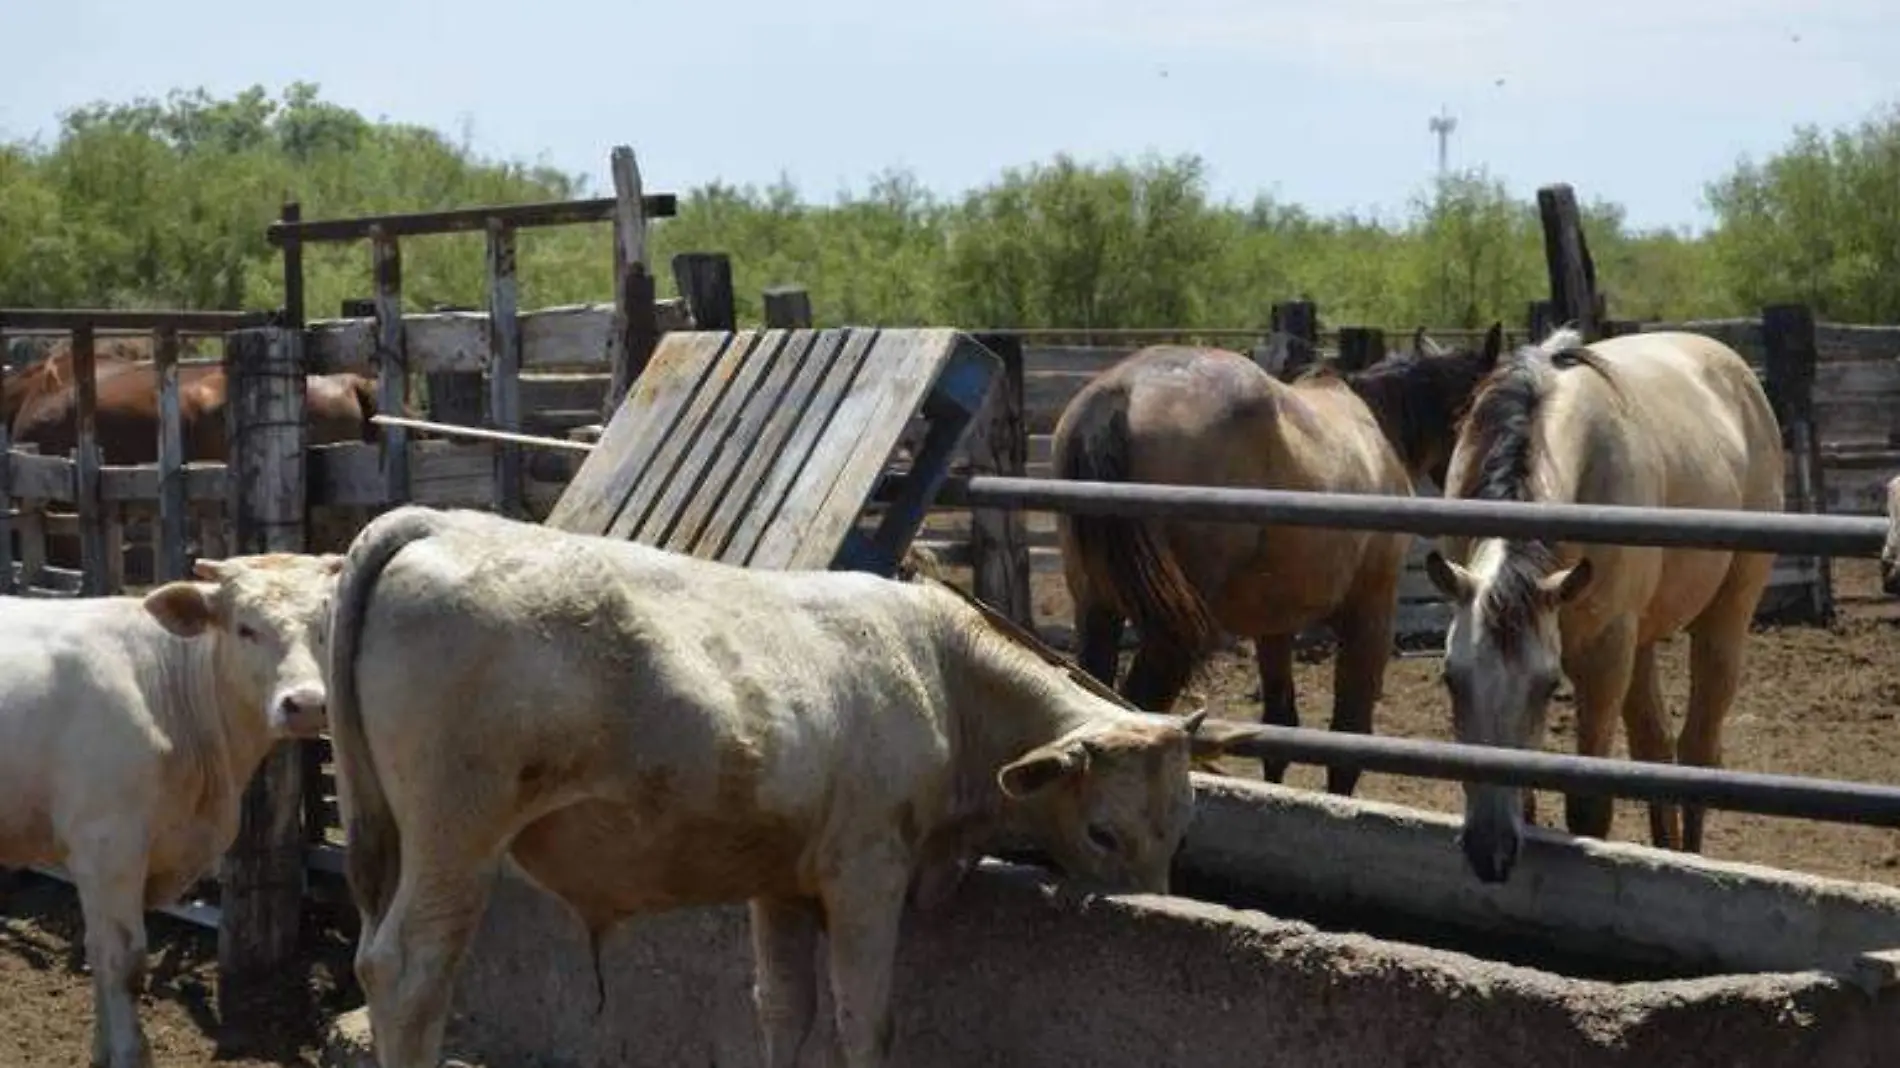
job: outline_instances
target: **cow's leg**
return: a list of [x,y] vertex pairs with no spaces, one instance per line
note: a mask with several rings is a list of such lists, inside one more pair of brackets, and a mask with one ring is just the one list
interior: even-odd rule
[[457,862],[453,855],[428,848],[434,843],[420,835],[413,852],[406,852],[398,885],[372,939],[367,933],[359,945],[355,968],[368,1002],[372,1032],[382,1068],[436,1068],[449,1005],[453,977],[484,908],[499,859],[492,855],[474,862]]
[[95,1010],[91,1062],[96,1068],[146,1068],[150,1063],[150,1047],[138,1020],[136,993],[145,975],[147,942],[144,920],[144,835],[142,829],[128,828],[75,840],[68,864],[78,890],[84,923],[87,961],[91,970]]
[[835,875],[823,891],[829,947],[830,976],[838,1040],[844,1068],[881,1068],[887,1061],[892,1038],[890,988],[908,871],[903,849],[895,843],[872,843],[842,860]]
[[750,901],[755,973],[755,1000],[763,1034],[768,1068],[791,1068],[800,1063],[808,1046],[816,1040],[817,949],[821,920],[815,901],[759,898]]

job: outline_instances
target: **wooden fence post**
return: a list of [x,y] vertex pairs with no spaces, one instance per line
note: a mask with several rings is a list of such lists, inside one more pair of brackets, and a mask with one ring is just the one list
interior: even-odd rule
[[[521,422],[519,375],[521,356],[515,233],[513,227],[495,218],[487,223],[487,277],[489,321],[489,418],[495,429],[518,433]],[[520,448],[514,444],[500,443],[495,447],[494,507],[500,514],[525,519]]]
[[[1782,431],[1784,449],[1794,473],[1795,497],[1790,510],[1814,514],[1827,512],[1823,466],[1818,435],[1814,428],[1812,391],[1818,357],[1814,322],[1810,308],[1800,304],[1777,304],[1762,309],[1762,325],[1768,393]],[[1823,554],[1814,558],[1817,580],[1810,590],[1805,618],[1809,623],[1825,623],[1835,614],[1831,585],[1831,558]]]
[[159,482],[157,545],[153,560],[153,582],[162,583],[186,577],[186,547],[188,512],[178,382],[179,339],[175,330],[161,329],[156,334],[154,362],[158,383],[159,420],[157,450]]
[[[378,226],[372,228],[371,239],[376,292],[374,308],[378,386],[377,407],[383,412],[398,416],[404,411],[408,385],[402,305],[401,259],[398,240]],[[379,512],[410,499],[407,430],[400,426],[380,425],[381,452],[380,463],[383,486],[381,507],[373,510]]]
[[1574,190],[1568,184],[1559,183],[1537,189],[1537,197],[1542,225],[1553,312],[1557,323],[1574,323],[1586,342],[1601,338],[1602,304],[1598,297],[1594,265],[1582,227]]
[[1526,318],[1526,344],[1536,344],[1540,342],[1552,332],[1555,326],[1554,319],[1555,314],[1552,302],[1548,300],[1535,300],[1528,303]]
[[672,258],[672,268],[678,293],[685,299],[697,331],[736,331],[736,302],[730,258],[727,254],[715,252],[682,252]]
[[[17,506],[11,491],[11,446],[9,421],[0,418],[0,594],[15,594],[18,590],[14,573],[14,511]],[[11,370],[9,362],[0,358],[0,386],[3,386]],[[6,354],[8,347],[4,332],[0,330],[0,357]]]
[[[975,339],[1002,359],[1002,375],[997,378],[966,442],[972,475],[1023,478],[1027,472],[1027,432],[1024,407],[1024,357],[1020,335],[982,334]],[[1035,625],[1030,583],[1031,567],[1026,520],[1019,510],[971,509],[970,546],[974,595],[1032,632]]]
[[82,574],[80,596],[99,596],[111,592],[107,571],[104,505],[100,493],[100,474],[101,458],[96,438],[96,366],[93,328],[88,325],[71,330],[72,374],[75,387],[75,473]]
[[[305,380],[297,331],[263,327],[227,334],[225,364],[228,386],[227,439],[230,444],[228,482],[234,553],[305,550]],[[304,766],[297,743],[281,743],[272,749],[243,793],[237,837],[223,858],[219,947],[220,998],[229,1019],[231,997],[251,981],[287,964],[296,953],[305,885],[304,842],[301,825]]]
[[813,324],[813,312],[808,290],[799,286],[784,285],[765,288],[762,293],[763,315],[766,327],[779,329],[810,328]]
[[1377,328],[1357,327],[1341,327],[1339,333],[1337,365],[1341,371],[1352,372],[1363,370],[1377,363],[1387,355],[1383,332]]
[[1318,361],[1318,319],[1316,306],[1311,301],[1291,301],[1275,305],[1272,311],[1273,329],[1280,335],[1285,355],[1278,372],[1280,378],[1287,381]]
[[647,230],[641,181],[632,149],[618,145],[610,154],[616,201],[614,216],[615,311],[612,338],[612,374],[603,407],[602,424],[610,422],[633,383],[644,370],[659,337],[654,281],[648,267]]

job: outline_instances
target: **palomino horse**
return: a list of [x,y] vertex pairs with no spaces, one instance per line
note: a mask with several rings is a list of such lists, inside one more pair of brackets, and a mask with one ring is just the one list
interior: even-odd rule
[[[1144,347],[1091,381],[1069,402],[1054,431],[1053,460],[1059,478],[1410,496],[1420,475],[1443,481],[1459,412],[1500,355],[1501,326],[1493,326],[1481,351],[1439,352],[1422,341],[1368,369],[1347,374],[1319,367],[1283,384],[1244,355],[1217,349],[1168,346]],[[1141,708],[1166,712],[1222,632],[1253,639],[1262,686],[1263,722],[1298,725],[1292,670],[1293,638],[1313,623],[1329,622],[1338,638],[1332,729],[1368,733],[1391,651],[1396,594],[1411,534],[1063,514],[1057,522],[1065,576],[1074,603],[1080,662],[1096,679],[1113,686],[1122,627],[1132,619],[1141,642],[1122,693]],[[1356,769],[1330,768],[1328,790],[1351,795],[1357,783]],[[1272,782],[1284,777],[1285,762],[1265,761],[1263,771]]]
[[[1454,606],[1443,668],[1459,742],[1522,748],[1541,746],[1548,701],[1562,674],[1575,686],[1577,752],[1600,757],[1609,751],[1619,710],[1636,760],[1719,766],[1722,721],[1737,688],[1749,624],[1770,575],[1773,554],[1487,538],[1446,538],[1427,558],[1428,575]],[[1582,346],[1576,332],[1562,329],[1539,345],[1519,349],[1479,391],[1452,456],[1447,496],[1491,500],[1779,511],[1783,504],[1783,457],[1778,424],[1752,369],[1735,352],[1709,337],[1671,331],[1630,335]],[[1472,871],[1487,883],[1507,880],[1517,855],[1526,807],[1517,788],[1468,783],[1462,846]],[[1690,636],[1691,685],[1686,719],[1678,740],[1667,735],[1655,661],[1656,642],[1686,628]],[[1651,836],[1656,845],[1701,851],[1703,809],[1651,805]],[[1566,796],[1566,823],[1574,834],[1607,837],[1613,816],[1609,797]]]

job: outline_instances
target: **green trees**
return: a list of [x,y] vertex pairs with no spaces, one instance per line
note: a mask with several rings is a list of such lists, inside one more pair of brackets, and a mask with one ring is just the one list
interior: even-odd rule
[[[809,202],[783,180],[761,189],[714,182],[681,193],[680,215],[656,226],[652,248],[659,271],[677,250],[719,250],[732,254],[741,320],[757,321],[760,288],[785,281],[808,286],[822,322],[1090,327],[1262,325],[1273,301],[1313,299],[1329,324],[1480,326],[1499,318],[1516,323],[1545,288],[1536,208],[1482,170],[1448,175],[1424,187],[1395,218],[1320,215],[1263,197],[1244,205],[1210,200],[1202,162],[1192,156],[1085,163],[1059,153],[950,200],[936,198],[905,172],[887,172],[825,204]],[[280,301],[279,261],[263,236],[286,194],[301,200],[306,218],[588,196],[585,180],[549,168],[483,160],[432,129],[368,120],[299,82],[275,98],[258,87],[221,100],[200,90],[70,112],[51,144],[0,144],[0,305],[266,307]],[[1615,204],[1588,203],[1584,224],[1613,313],[1621,319],[1732,315],[1775,300],[1808,300],[1824,318],[1896,321],[1900,307],[1900,109],[1833,135],[1802,129],[1785,152],[1759,164],[1745,161],[1707,191],[1720,225],[1709,236],[1631,230]],[[602,226],[525,231],[518,242],[524,306],[610,300],[610,236]],[[483,303],[481,235],[465,233],[404,241],[405,298],[414,306]],[[318,246],[306,252],[307,306],[318,315],[371,290],[366,246]]]
[[1710,251],[1735,298],[1752,305],[1773,301],[1806,301],[1819,317],[1845,321],[1900,322],[1900,107],[1888,106],[1855,127],[1826,134],[1811,126],[1799,129],[1789,147],[1764,162],[1743,161],[1734,172],[1711,184],[1707,196],[1720,222],[1710,241]]

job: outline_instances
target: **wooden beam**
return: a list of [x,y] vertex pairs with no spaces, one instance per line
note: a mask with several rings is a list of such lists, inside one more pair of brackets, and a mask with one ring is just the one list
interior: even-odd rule
[[736,303],[730,258],[727,254],[715,252],[682,252],[672,258],[672,268],[679,295],[686,300],[696,330],[736,330]]
[[[282,243],[282,264],[284,293],[283,326],[291,330],[301,330],[305,322],[305,305],[302,243],[298,234],[290,233]],[[280,207],[280,222],[294,227],[301,222],[301,205],[295,201],[285,201]]]
[[[305,550],[305,378],[286,330],[241,331],[227,337],[225,363],[228,384],[227,431],[230,446],[230,515],[236,554]],[[244,791],[237,837],[222,859],[219,952],[219,989],[225,1015],[230,1015],[233,997],[251,980],[288,965],[296,956],[305,880],[301,823],[303,764],[295,742],[275,746]]]
[[[284,218],[266,228],[267,241],[276,246],[298,238],[305,242],[341,242],[371,238],[375,230],[392,237],[483,231],[490,219],[498,219],[516,229],[601,222],[614,218],[620,202],[618,196],[613,197],[503,205],[306,221]],[[641,213],[646,218],[668,218],[677,214],[677,196],[663,193],[642,196]]]
[[660,335],[654,304],[655,289],[648,262],[646,220],[640,175],[632,149],[619,145],[612,152],[611,165],[616,191],[614,215],[615,315],[613,336],[612,379],[603,405],[603,423],[611,420],[633,383],[644,370]]
[[83,327],[95,332],[148,332],[168,327],[182,334],[221,334],[227,331],[270,324],[278,318],[275,312],[191,311],[84,308],[46,309],[0,308],[0,329],[18,332],[65,332]]

